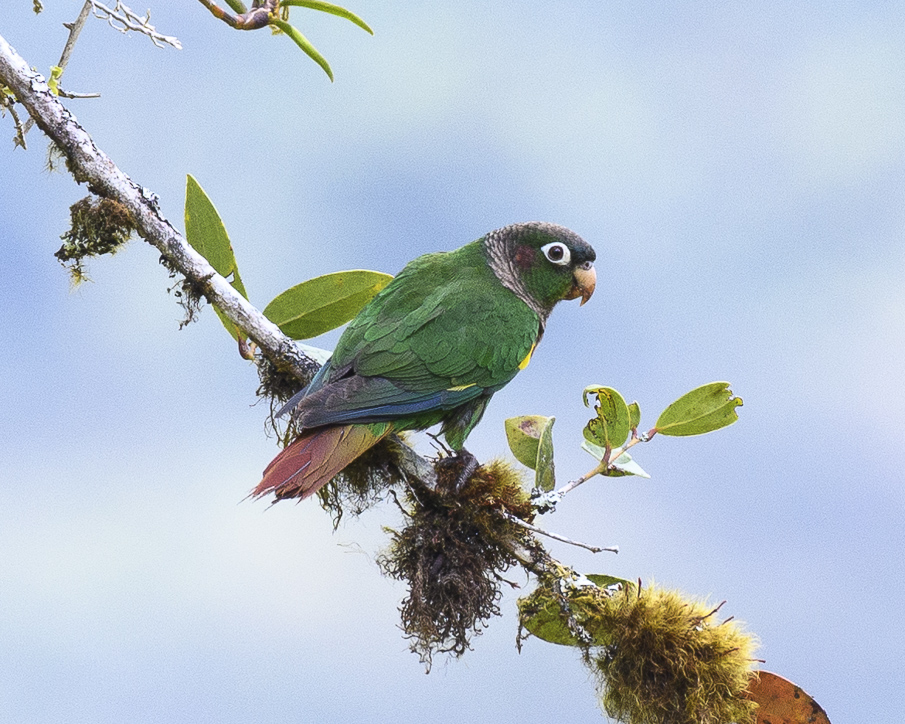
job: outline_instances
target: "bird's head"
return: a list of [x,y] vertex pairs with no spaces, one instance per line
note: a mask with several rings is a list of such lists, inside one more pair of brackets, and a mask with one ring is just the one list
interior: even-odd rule
[[554,224],[542,222],[529,222],[502,227],[484,237],[484,247],[492,269],[502,283],[545,317],[556,303],[562,300],[581,297],[583,304],[592,296],[596,283],[596,272],[593,265],[596,255],[593,247],[567,228]]

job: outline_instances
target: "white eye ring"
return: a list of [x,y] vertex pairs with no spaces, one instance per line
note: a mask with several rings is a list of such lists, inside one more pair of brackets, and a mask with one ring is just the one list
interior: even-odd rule
[[570,264],[571,257],[569,248],[564,244],[560,242],[553,242],[540,247],[546,258],[551,262],[555,264],[565,266]]

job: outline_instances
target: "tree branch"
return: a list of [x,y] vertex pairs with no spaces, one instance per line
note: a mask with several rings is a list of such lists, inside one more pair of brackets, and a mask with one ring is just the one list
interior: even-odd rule
[[96,146],[91,138],[49,89],[45,79],[31,68],[0,35],[0,81],[14,92],[17,101],[23,105],[40,128],[66,156],[68,168],[78,183],[87,183],[92,193],[118,202],[130,212],[140,236],[159,250],[172,267],[199,289],[210,303],[215,305],[254,341],[263,354],[280,369],[296,376],[305,385],[319,365],[233,288],[185,239],[159,212],[156,195],[147,188],[141,187],[120,170],[108,156]]

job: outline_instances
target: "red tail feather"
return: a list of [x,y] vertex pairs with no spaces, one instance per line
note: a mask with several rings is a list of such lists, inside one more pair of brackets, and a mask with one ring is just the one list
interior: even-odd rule
[[390,432],[392,427],[388,424],[382,434],[374,432],[368,425],[347,425],[318,428],[307,432],[284,449],[265,469],[262,480],[251,494],[257,498],[271,492],[279,499],[296,497],[302,500],[314,494],[344,468]]

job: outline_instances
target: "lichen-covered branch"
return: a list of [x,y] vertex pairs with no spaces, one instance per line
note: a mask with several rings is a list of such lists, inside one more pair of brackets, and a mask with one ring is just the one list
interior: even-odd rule
[[78,183],[86,183],[93,194],[120,203],[132,216],[137,233],[160,251],[170,267],[184,276],[213,304],[241,329],[278,368],[295,376],[305,384],[320,365],[304,353],[258,310],[239,294],[226,279],[217,273],[211,266],[160,213],[155,194],[132,180],[101,150],[50,90],[44,77],[33,70],[0,35],[0,84],[7,86],[15,95],[16,101],[24,106],[40,128],[65,156],[68,168]]

